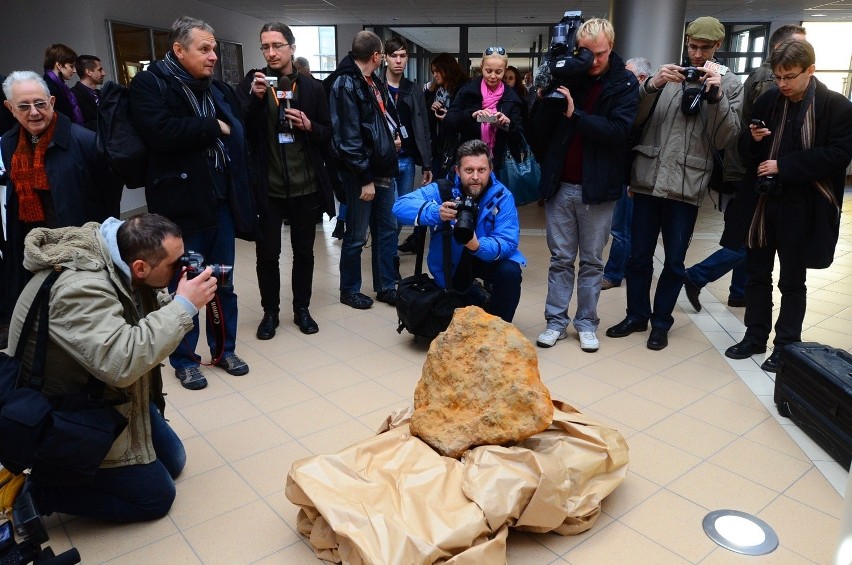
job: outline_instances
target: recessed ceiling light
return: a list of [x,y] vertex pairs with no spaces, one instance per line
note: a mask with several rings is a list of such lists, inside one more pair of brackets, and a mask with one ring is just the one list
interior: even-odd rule
[[729,550],[746,555],[763,555],[774,551],[778,545],[778,538],[774,531],[767,523],[752,515],[738,511],[725,509],[713,511],[706,515],[703,520],[702,525],[705,532],[713,541]]
[[811,14],[812,17],[826,17],[826,14],[821,14],[822,13],[818,14]]

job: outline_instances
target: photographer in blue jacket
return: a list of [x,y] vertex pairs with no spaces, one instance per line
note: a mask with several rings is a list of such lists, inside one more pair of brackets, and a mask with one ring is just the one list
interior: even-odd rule
[[431,234],[427,264],[438,285],[447,288],[444,266],[442,229],[452,229],[451,249],[452,287],[460,291],[468,290],[475,279],[482,279],[491,296],[483,308],[489,313],[511,322],[520,299],[521,269],[527,262],[518,248],[520,231],[517,211],[512,194],[493,174],[493,164],[490,151],[485,143],[478,139],[465,142],[458,148],[454,184],[448,199],[442,196],[439,183],[433,183],[399,198],[393,206],[393,212],[400,223],[417,226],[430,226]]

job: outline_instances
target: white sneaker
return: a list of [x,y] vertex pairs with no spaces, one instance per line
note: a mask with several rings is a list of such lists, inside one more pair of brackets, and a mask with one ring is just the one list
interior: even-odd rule
[[594,331],[581,331],[578,335],[582,350],[588,352],[596,352],[599,348],[599,341]]
[[560,331],[548,328],[538,336],[536,344],[540,347],[544,347],[546,348],[551,347],[555,344],[557,340],[561,340],[567,338],[567,331],[565,330]]

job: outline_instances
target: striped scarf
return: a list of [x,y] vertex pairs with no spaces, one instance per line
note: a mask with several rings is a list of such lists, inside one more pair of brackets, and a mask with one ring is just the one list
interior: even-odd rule
[[18,199],[19,210],[18,217],[20,221],[28,223],[45,221],[45,215],[41,200],[36,191],[50,191],[45,162],[46,151],[52,140],[58,119],[54,116],[48,127],[38,139],[34,146],[31,141],[31,135],[21,126],[20,130],[18,144],[11,160],[11,170],[10,174]]
[[[192,108],[197,117],[216,117],[216,109],[210,91],[212,79],[195,79],[182,67],[172,51],[168,51],[163,61],[163,66],[180,84],[184,92],[185,97]],[[207,150],[208,157],[214,161],[215,168],[221,172],[230,161],[224,143],[221,138],[217,136],[215,144]],[[201,93],[200,100],[196,96],[195,92]]]
[[[804,112],[801,128],[802,149],[806,150],[812,148],[815,131],[815,120],[814,101],[816,86],[816,82],[811,78],[800,112]],[[765,247],[767,243],[765,209],[768,196],[764,194],[760,194],[748,233],[747,246],[752,249]],[[782,107],[781,118],[775,125],[773,140],[768,160],[776,160],[787,119],[790,102],[785,96]],[[821,180],[814,180],[813,185],[819,195],[827,200],[836,211],[839,217],[840,211],[840,206],[828,182]],[[778,92],[778,96],[782,95]]]

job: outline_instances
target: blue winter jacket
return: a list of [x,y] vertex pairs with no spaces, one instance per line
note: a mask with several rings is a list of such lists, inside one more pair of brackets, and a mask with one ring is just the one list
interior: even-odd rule
[[[479,212],[475,231],[480,247],[472,256],[482,261],[487,262],[509,259],[524,267],[527,261],[518,248],[520,233],[518,214],[511,192],[492,175],[490,184],[478,202]],[[431,234],[427,264],[430,271],[439,286],[446,286],[443,265],[443,238],[441,231],[443,223],[438,212],[442,201],[437,183],[432,183],[397,199],[393,207],[393,212],[400,223],[418,226],[429,226]],[[454,274],[460,259],[464,246],[451,239],[452,269]],[[462,193],[457,174],[452,191],[453,198],[461,197]]]

